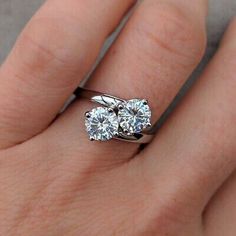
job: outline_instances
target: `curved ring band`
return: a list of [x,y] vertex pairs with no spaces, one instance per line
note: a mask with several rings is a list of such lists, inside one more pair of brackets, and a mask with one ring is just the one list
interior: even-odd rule
[[[96,91],[89,90],[79,87],[73,94],[78,98],[84,98],[88,99],[92,102],[97,103],[103,107],[93,109],[92,111],[86,112],[86,120],[85,122],[90,139],[91,140],[107,141],[111,138],[117,139],[123,141],[145,144],[146,143],[150,143],[154,136],[151,132],[151,111],[148,105],[147,100],[143,99],[134,99],[129,101],[116,97],[106,94],[101,93]],[[107,116],[111,118],[113,122],[109,122],[110,127],[105,124],[103,128],[96,132],[93,130],[96,125],[93,124],[99,120],[97,119],[107,120],[107,118],[104,119],[103,114],[101,116],[101,112],[105,112]],[[127,114],[129,114],[131,108],[140,109],[136,111],[132,110],[138,118],[135,118],[135,125],[137,122],[137,127],[129,126],[130,120],[127,120]],[[109,130],[109,131],[105,136],[105,132]],[[98,135],[96,136],[92,135],[95,133]],[[129,106],[129,111],[126,106]],[[114,127],[117,127],[117,132]],[[111,131],[114,132],[111,136]],[[100,117],[93,117],[97,115]],[[132,122],[134,125],[134,120]],[[100,112],[98,115],[98,111]]]

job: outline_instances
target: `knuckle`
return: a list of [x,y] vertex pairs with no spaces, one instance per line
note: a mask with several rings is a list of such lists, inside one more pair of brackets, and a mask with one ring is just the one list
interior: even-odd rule
[[[160,190],[161,184],[157,184],[156,180],[154,177],[149,183],[148,185],[151,191],[148,200],[146,199],[143,205],[143,207],[149,216],[149,219],[142,219],[144,226],[142,227],[146,233],[152,230],[155,232],[155,235],[171,235],[175,233],[177,229],[186,225],[190,224],[196,213],[192,208],[192,199],[187,198],[190,196],[187,192],[185,188],[176,180],[172,182],[170,187]],[[187,194],[188,197],[183,197],[183,194]]]
[[[26,28],[19,38],[13,51],[13,56],[11,58],[18,67],[21,74],[25,75],[27,76],[21,76],[27,78],[32,77],[32,79],[49,77],[53,79],[57,79],[59,75],[64,75],[68,80],[57,80],[58,87],[65,86],[71,86],[71,82],[76,83],[71,79],[79,73],[84,73],[83,68],[87,68],[88,61],[85,55],[86,51],[85,48],[89,50],[91,49],[87,46],[87,42],[82,38],[80,32],[72,37],[72,26],[67,29],[60,26],[56,19],[40,18],[39,17],[32,20],[30,24]],[[43,79],[39,82],[41,83],[45,82],[47,85],[52,81]],[[87,54],[92,55],[92,51]],[[77,67],[80,63],[81,67]]]
[[[54,60],[57,62],[55,63],[65,64],[65,59],[68,58],[63,49],[63,45],[60,45],[60,40],[56,39],[64,37],[59,29],[57,25],[51,22],[50,21],[50,25],[47,20],[41,23],[42,20],[33,20],[28,26],[20,37],[18,41],[17,48],[17,52],[15,53],[26,55],[26,56],[31,55],[30,59],[32,64],[36,67],[44,66],[48,64]],[[43,28],[42,25],[47,25]],[[64,51],[64,55],[63,56],[63,51]]]
[[195,22],[184,12],[180,8],[173,4],[155,2],[148,5],[145,10],[147,12],[139,12],[140,17],[139,22],[142,22],[137,26],[140,34],[143,39],[147,39],[151,44],[152,49],[151,53],[157,54],[161,53],[163,57],[171,58],[180,59],[182,65],[185,66],[194,65],[199,62],[204,52],[206,43],[206,36],[205,32],[204,27],[199,24]]
[[[160,200],[159,204],[154,211],[154,212],[151,219],[148,224],[148,229],[155,229],[157,235],[172,235],[176,230],[184,225],[189,224],[190,218],[191,220],[193,216],[189,214],[189,218],[185,212],[184,211],[184,207],[179,205],[175,197],[174,197],[170,199],[166,199],[164,202]],[[181,216],[180,214],[181,211]]]

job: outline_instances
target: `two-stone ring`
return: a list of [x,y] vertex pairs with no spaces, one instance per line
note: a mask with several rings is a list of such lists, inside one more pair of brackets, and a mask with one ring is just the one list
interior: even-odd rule
[[85,113],[85,124],[86,130],[91,141],[107,141],[113,138],[124,141],[140,143],[148,143],[152,140],[153,136],[150,131],[151,129],[151,110],[148,103],[147,99],[136,99],[126,100],[116,97],[110,95],[104,94],[94,91],[89,90],[82,88],[78,88],[74,93],[76,97],[81,97],[89,99],[91,101],[101,105]]

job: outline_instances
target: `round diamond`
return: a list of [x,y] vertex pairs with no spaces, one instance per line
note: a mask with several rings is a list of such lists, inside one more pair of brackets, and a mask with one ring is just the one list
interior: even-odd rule
[[85,122],[86,128],[91,140],[105,141],[111,139],[115,135],[118,133],[118,129],[119,125],[117,116],[115,112],[111,109],[107,108],[99,107],[94,109],[87,113],[86,114],[86,118]]
[[151,119],[151,111],[149,106],[148,105],[146,100],[134,99],[133,99],[124,103],[122,107],[119,110],[118,115],[120,126],[123,130],[125,132],[129,134],[139,133],[150,125]]

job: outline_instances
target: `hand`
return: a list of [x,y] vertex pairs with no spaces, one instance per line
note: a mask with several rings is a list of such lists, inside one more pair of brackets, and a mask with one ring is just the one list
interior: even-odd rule
[[[235,172],[236,164],[236,76],[236,21],[231,24],[218,52],[199,80],[160,130],[151,144],[141,151],[138,145],[119,141],[99,142],[90,142],[85,130],[83,114],[94,105],[81,99],[76,102],[58,119],[51,123],[65,102],[91,68],[105,39],[120,21],[127,10],[134,4],[134,0],[85,0],[49,0],[37,13],[20,36],[13,50],[1,68],[0,105],[0,235],[5,236],[101,236],[120,235],[129,236],[151,235],[186,236],[236,236],[235,216],[236,176]],[[155,1],[147,0],[140,3],[117,40],[86,86],[91,89],[129,99],[135,97],[148,98],[153,111],[153,121],[159,118],[199,62],[203,54],[206,40],[205,25],[207,6],[207,0],[190,1],[178,0]]]

